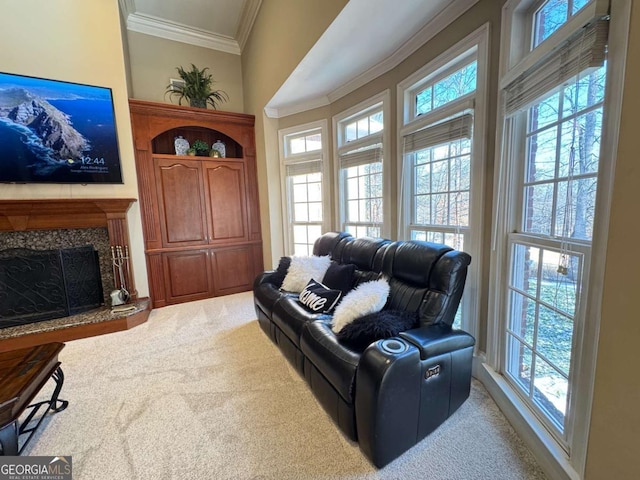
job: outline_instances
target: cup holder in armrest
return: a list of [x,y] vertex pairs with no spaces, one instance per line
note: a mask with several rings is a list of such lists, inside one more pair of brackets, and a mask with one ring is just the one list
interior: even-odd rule
[[404,353],[407,349],[406,343],[396,339],[385,339],[380,342],[380,348],[387,353],[394,354]]

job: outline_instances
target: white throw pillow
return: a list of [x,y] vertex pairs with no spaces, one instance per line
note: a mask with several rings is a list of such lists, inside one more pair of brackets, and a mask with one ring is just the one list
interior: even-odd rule
[[322,279],[330,265],[330,256],[292,256],[291,263],[282,284],[281,289],[285,291],[300,293],[311,279],[316,278]]
[[338,333],[348,324],[357,318],[372,313],[380,312],[386,303],[390,290],[389,282],[384,278],[378,280],[366,282],[361,284],[344,296],[342,300],[337,306],[334,311],[332,329],[334,333]]

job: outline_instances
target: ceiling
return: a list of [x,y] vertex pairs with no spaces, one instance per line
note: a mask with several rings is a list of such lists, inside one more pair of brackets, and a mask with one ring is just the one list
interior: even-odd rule
[[[265,111],[271,117],[280,117],[329,104],[393,68],[479,0],[350,0],[266,106]],[[236,54],[241,54],[263,0],[118,0],[129,30]]]
[[340,13],[266,106],[266,114],[271,117],[280,117],[327,105],[392,69],[479,0],[350,0]]

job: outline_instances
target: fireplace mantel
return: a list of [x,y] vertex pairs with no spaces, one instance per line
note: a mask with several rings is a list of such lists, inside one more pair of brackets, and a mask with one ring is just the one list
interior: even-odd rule
[[75,198],[73,199],[4,200],[0,200],[0,231],[14,231],[60,229],[108,227],[108,219],[126,219],[126,213],[135,199],[83,199]]

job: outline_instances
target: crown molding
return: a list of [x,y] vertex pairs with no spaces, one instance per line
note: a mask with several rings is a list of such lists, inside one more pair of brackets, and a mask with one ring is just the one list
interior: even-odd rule
[[[238,43],[232,38],[189,26],[150,15],[135,13],[130,13],[127,18],[127,29],[136,32],[180,42],[211,49],[233,54],[240,55],[241,51]],[[118,0],[122,3],[131,3],[130,0]]]
[[263,0],[246,0],[242,11],[240,17],[236,31],[236,39],[240,49],[242,51],[247,41],[258,14],[262,1]]
[[345,84],[330,92],[327,96],[331,103],[352,92],[378,77],[394,68],[434,37],[448,26],[456,19],[477,3],[480,0],[459,0],[450,4],[426,24],[422,27],[420,31],[388,57],[376,65]]
[[120,10],[122,17],[126,20],[130,14],[134,13],[136,9],[135,4],[135,0],[118,0],[118,5],[119,3]]
[[327,96],[322,96],[306,101],[297,103],[287,106],[277,108],[269,107],[265,107],[264,111],[269,118],[279,118],[311,110],[325,106],[330,105],[331,101]]

